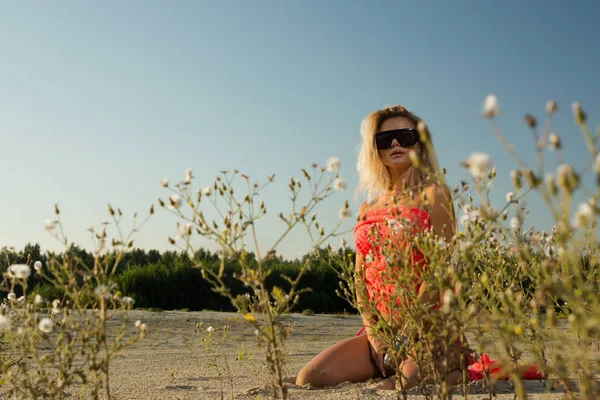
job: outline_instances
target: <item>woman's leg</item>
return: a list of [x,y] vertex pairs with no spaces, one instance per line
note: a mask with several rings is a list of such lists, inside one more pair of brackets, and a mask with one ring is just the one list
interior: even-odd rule
[[317,387],[330,386],[335,386],[345,381],[356,382],[366,381],[372,378],[381,377],[381,374],[374,364],[371,355],[367,335],[363,335],[345,340],[324,350],[309,362],[299,373],[296,379],[296,384],[301,385],[310,384]]

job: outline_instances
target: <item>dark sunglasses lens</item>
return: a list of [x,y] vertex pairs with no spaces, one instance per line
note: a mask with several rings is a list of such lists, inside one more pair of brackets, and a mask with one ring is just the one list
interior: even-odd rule
[[377,149],[382,150],[384,150],[390,148],[395,137],[395,136],[394,132],[381,132],[376,134],[375,138],[376,144]]
[[404,147],[409,147],[414,145],[418,142],[417,134],[418,133],[413,130],[403,130],[398,132],[397,139],[400,145]]
[[400,129],[398,130],[380,132],[376,134],[375,138],[377,149],[384,150],[390,148],[394,139],[396,139],[401,146],[406,147],[410,147],[414,145],[418,142],[418,138],[416,130],[412,129]]

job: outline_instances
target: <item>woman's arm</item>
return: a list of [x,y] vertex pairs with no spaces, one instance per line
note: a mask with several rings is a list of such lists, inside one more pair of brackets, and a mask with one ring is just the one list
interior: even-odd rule
[[[431,185],[424,190],[424,195],[430,218],[430,223],[431,229],[435,235],[442,239],[447,243],[450,243],[456,231],[456,224],[455,215],[452,197],[450,190],[446,187],[441,185]],[[428,291],[426,281],[421,286],[418,296],[423,302],[434,302],[439,299],[439,295],[436,290]],[[452,250],[447,246],[448,251]],[[451,256],[449,252],[446,256]]]
[[425,189],[424,193],[426,197],[426,201],[428,205],[430,217],[430,223],[432,231],[438,236],[446,241],[447,243],[451,241],[455,233],[456,223],[452,195],[447,187],[440,185],[432,185]]

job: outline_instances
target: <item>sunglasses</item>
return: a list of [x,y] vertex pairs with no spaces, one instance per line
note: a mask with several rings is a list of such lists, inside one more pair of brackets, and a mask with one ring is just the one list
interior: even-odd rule
[[405,147],[410,147],[414,145],[419,142],[419,134],[417,130],[410,128],[404,129],[398,129],[380,132],[376,133],[374,138],[376,146],[378,150],[382,150],[389,149],[392,145],[393,140],[396,139],[400,146]]

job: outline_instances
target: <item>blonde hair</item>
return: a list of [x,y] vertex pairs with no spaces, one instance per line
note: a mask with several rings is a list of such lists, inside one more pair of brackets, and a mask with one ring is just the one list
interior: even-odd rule
[[[394,187],[389,169],[384,164],[374,142],[374,136],[380,129],[383,122],[391,118],[402,117],[414,122],[415,128],[419,127],[420,118],[400,105],[386,107],[369,114],[361,123],[360,133],[362,138],[362,143],[359,150],[357,164],[357,169],[359,176],[359,182],[357,188],[357,193],[367,193],[369,199],[373,199],[378,195],[389,191]],[[421,184],[437,183],[440,175],[431,138],[427,129],[418,129],[421,133],[420,149],[417,155],[420,163],[419,169],[411,165],[409,173],[410,180],[415,186]]]

